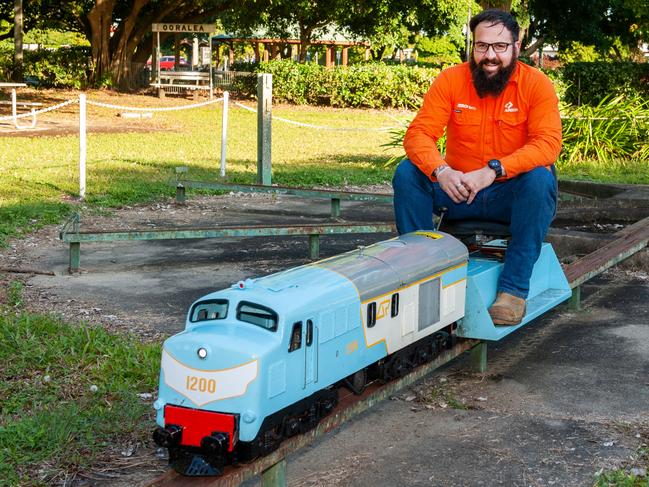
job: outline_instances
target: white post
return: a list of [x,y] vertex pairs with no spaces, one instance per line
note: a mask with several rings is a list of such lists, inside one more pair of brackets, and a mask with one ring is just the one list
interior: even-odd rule
[[199,64],[198,45],[198,38],[194,37],[193,39],[192,46],[192,70],[195,70],[197,65]]
[[82,93],[79,96],[79,171],[79,196],[82,201],[85,197],[86,187],[86,110],[86,95]]
[[220,176],[223,178],[226,174],[226,150],[227,136],[228,114],[229,92],[224,90],[223,95],[223,103],[222,122],[221,145],[221,157]]
[[257,86],[258,106],[257,111],[258,119],[257,130],[258,128],[257,145],[258,149],[257,166],[257,183],[263,185],[270,186],[272,179],[271,149],[272,115],[272,74],[266,73],[258,73],[257,77],[258,81]]

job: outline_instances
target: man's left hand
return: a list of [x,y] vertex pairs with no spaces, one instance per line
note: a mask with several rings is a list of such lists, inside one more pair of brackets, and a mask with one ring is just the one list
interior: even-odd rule
[[496,178],[495,171],[488,167],[483,168],[462,174],[461,181],[468,192],[467,204],[471,204],[479,191],[491,185]]

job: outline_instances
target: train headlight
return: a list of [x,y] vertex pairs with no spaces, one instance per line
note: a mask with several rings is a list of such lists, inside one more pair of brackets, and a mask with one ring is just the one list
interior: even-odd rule
[[206,348],[201,347],[201,348],[198,349],[197,354],[200,359],[204,359],[207,357],[208,353]]

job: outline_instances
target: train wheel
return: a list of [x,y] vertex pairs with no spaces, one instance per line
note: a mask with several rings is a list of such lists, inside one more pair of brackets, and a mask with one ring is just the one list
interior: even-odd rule
[[359,395],[363,393],[366,387],[367,383],[367,370],[364,368],[351,375],[344,379],[343,383],[350,391],[356,395]]
[[406,360],[401,356],[396,355],[392,360],[389,365],[389,375],[393,378],[400,378],[404,376],[409,370]]
[[432,359],[431,348],[429,343],[418,345],[415,352],[415,363],[418,365],[426,363]]

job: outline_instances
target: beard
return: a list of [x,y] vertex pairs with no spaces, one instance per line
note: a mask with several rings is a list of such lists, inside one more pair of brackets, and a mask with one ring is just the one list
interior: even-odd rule
[[489,78],[482,67],[492,60],[482,59],[478,65],[473,56],[470,57],[470,68],[474,86],[480,98],[483,98],[488,95],[499,96],[504,90],[513,73],[516,66],[516,58],[512,58],[511,62],[506,66],[501,65],[500,69]]

